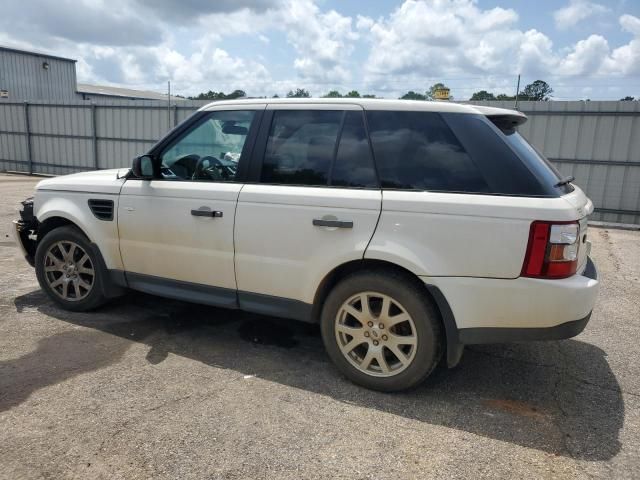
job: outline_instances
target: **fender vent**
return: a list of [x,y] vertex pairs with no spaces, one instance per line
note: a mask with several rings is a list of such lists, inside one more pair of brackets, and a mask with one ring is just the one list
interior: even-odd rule
[[91,210],[95,217],[101,220],[106,221],[113,221],[113,216],[114,204],[113,200],[93,199],[89,199],[88,204]]

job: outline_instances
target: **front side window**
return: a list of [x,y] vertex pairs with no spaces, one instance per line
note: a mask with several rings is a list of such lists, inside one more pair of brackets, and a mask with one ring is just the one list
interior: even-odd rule
[[388,189],[402,189],[476,193],[489,192],[489,187],[476,165],[439,114],[431,112],[399,111],[368,111],[367,117],[371,139],[382,187]]
[[363,119],[362,111],[294,110],[296,111],[274,111],[261,173],[261,183],[290,185],[353,187],[377,187],[377,181]]
[[211,113],[202,121],[195,126],[161,154],[161,171],[164,179],[181,180],[234,181],[237,173],[237,169],[255,112],[251,111],[222,111]]

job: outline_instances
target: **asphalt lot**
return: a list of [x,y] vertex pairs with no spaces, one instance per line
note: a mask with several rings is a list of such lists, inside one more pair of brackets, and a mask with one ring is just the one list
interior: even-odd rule
[[91,314],[75,314],[57,309],[39,290],[33,270],[18,255],[12,240],[6,237],[19,200],[29,195],[37,179],[0,175],[0,418],[0,478],[226,478],[353,478],[637,478],[640,474],[640,231],[591,229],[592,251],[602,282],[599,300],[587,330],[574,339],[556,342],[467,347],[461,364],[454,370],[439,369],[421,388],[403,394],[382,394],[359,388],[340,377],[324,353],[318,328],[293,322],[167,300],[132,293]]

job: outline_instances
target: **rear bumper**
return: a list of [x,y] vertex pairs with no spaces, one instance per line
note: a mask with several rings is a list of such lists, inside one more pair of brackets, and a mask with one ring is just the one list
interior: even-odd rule
[[438,288],[449,305],[455,322],[456,336],[455,343],[462,344],[495,343],[543,340],[555,340],[573,337],[581,332],[588,322],[596,300],[599,286],[597,271],[592,259],[588,258],[586,266],[582,274],[559,280],[542,280],[523,277],[511,280],[471,278],[423,278],[424,281]]
[[462,329],[458,331],[458,339],[460,343],[469,345],[472,344],[505,343],[531,341],[558,340],[570,338],[575,336],[582,332],[590,319],[591,312],[587,316],[581,319],[567,322],[552,327],[536,328],[495,328],[487,327]]

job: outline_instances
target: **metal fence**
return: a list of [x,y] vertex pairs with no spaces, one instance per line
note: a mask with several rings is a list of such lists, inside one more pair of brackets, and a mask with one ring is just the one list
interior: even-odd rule
[[10,171],[57,175],[81,171],[129,166],[133,157],[146,151],[170,129],[208,102],[196,101],[186,101],[170,105],[155,101],[113,101],[96,104],[71,102],[28,102],[22,103],[0,102],[0,171]]
[[[0,171],[10,171],[59,175],[78,171],[129,166],[132,157],[146,151],[171,128],[207,102],[185,101],[168,107],[166,103],[151,101],[115,101],[96,105],[84,103],[22,103],[0,102]],[[521,133],[551,160],[564,175],[572,175],[594,202],[597,209],[593,219],[615,222],[640,224],[640,102],[555,102],[520,102],[519,109],[529,116],[529,121],[520,128]],[[513,102],[476,102],[485,105],[513,108]]]

